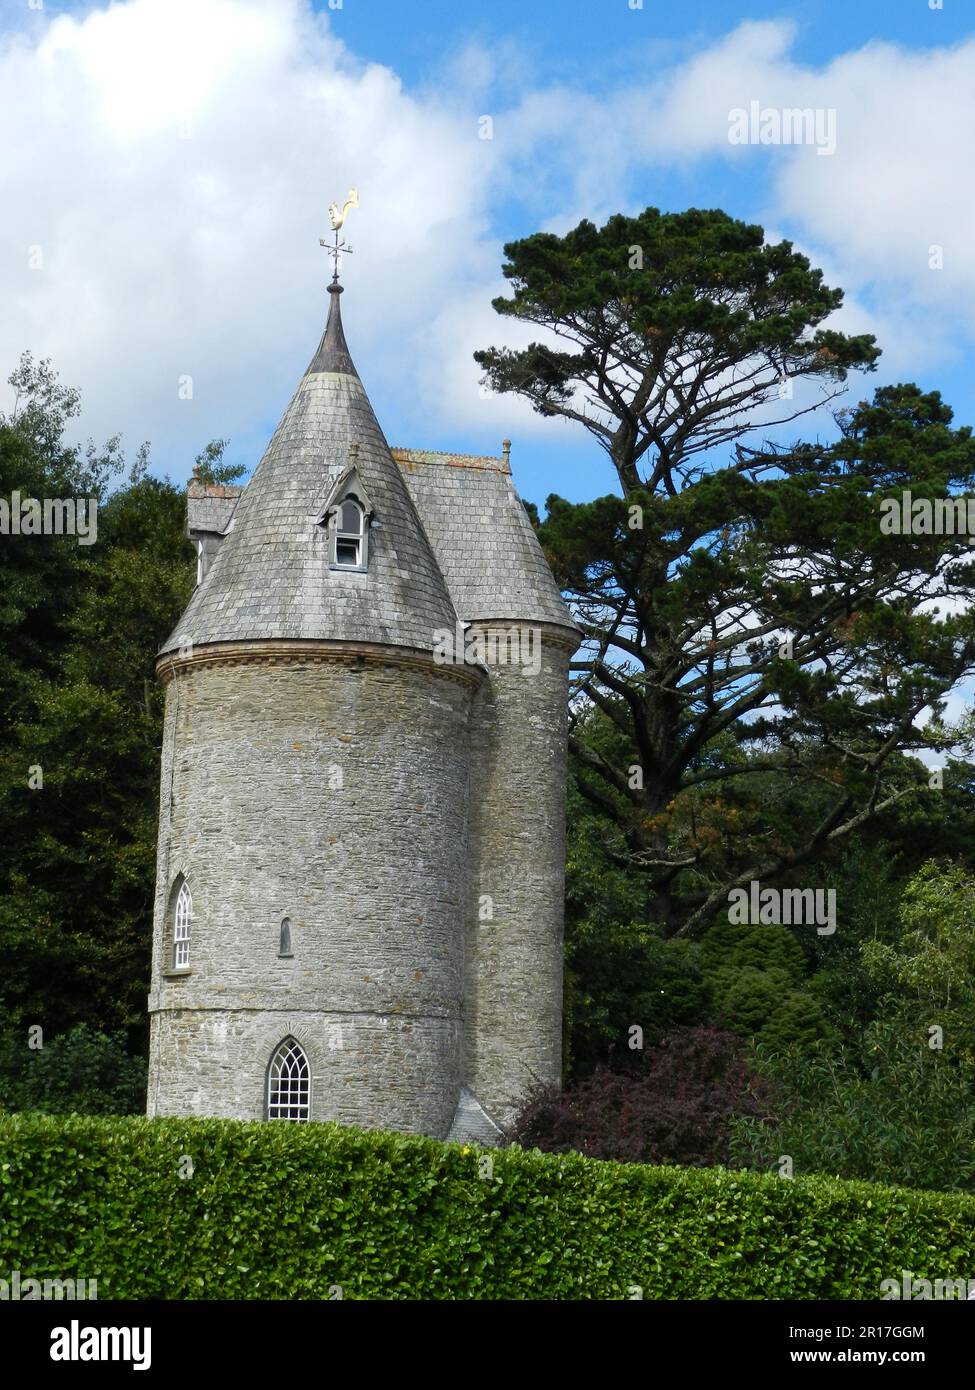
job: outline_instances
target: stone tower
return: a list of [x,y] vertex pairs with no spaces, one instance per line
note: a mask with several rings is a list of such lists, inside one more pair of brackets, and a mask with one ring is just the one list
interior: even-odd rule
[[166,692],[152,970],[149,1114],[331,1121],[491,1142],[530,1088],[560,1078],[567,662],[579,640],[510,478],[508,458],[472,458],[388,447],[349,354],[340,318],[341,287],[333,280],[324,336],[246,490],[190,484],[187,528],[199,552],[198,587],[157,663]]

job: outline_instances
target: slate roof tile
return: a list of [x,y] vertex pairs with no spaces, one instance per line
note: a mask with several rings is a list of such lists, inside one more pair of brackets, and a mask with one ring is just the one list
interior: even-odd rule
[[[517,619],[574,628],[524,508],[514,489],[506,460],[404,449],[390,450],[348,352],[338,307],[342,287],[334,286],[323,338],[246,490],[190,484],[188,503],[188,529],[226,535],[162,653],[184,645],[280,637],[374,642],[430,651],[437,629],[453,629],[458,619]],[[338,480],[348,470],[352,443],[358,444],[355,466],[376,515],[368,540],[367,572],[329,569],[327,538],[318,521]]]

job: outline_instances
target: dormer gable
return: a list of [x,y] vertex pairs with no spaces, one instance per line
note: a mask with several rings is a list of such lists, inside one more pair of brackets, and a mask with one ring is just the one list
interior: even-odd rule
[[368,539],[375,512],[358,471],[356,460],[359,445],[353,444],[350,450],[351,462],[333,486],[317,524],[326,528],[328,541],[328,563],[330,569],[364,572],[368,570]]

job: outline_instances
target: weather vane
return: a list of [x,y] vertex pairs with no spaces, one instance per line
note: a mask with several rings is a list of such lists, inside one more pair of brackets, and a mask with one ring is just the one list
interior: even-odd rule
[[327,252],[333,259],[333,270],[332,283],[337,285],[339,260],[341,252],[352,254],[352,248],[339,238],[339,233],[351,208],[360,206],[356,188],[350,188],[346,201],[341,208],[335,201],[331,203],[328,210],[334,237],[334,245],[330,246],[326,239],[320,239],[320,245],[327,248]]

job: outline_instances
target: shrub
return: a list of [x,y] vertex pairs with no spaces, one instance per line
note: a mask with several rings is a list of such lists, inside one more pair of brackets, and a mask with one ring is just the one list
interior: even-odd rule
[[759,1033],[782,1001],[794,993],[786,972],[776,967],[765,971],[749,965],[735,968],[727,967],[709,977],[715,1000],[716,1010],[721,1023],[737,1033],[747,1036]]
[[770,1119],[745,1117],[732,1122],[732,1151],[738,1161],[757,1168],[772,1168],[783,1154],[792,1157],[795,1172],[818,1173],[948,1191],[975,1191],[975,1101],[966,1072],[947,1055],[929,1048],[924,1030],[909,1030],[897,1019],[868,1027],[862,1048],[841,1051],[824,1044],[788,1048],[767,1056],[757,1049],[758,1065],[773,1085]]
[[886,993],[884,1004],[887,1015],[896,1013],[922,1032],[931,1024],[942,1027],[946,1050],[966,1067],[970,1078],[975,1074],[975,891],[970,872],[963,865],[926,863],[906,885],[899,908],[903,934],[895,944],[876,941],[864,942],[861,954],[867,976]]
[[818,999],[807,991],[805,953],[789,929],[781,924],[740,924],[723,921],[714,924],[700,941],[701,972],[713,998],[715,1022],[741,1035],[781,1045],[791,1042],[809,1042],[827,1034],[827,1024]]
[[137,1114],[145,1111],[146,1067],[145,1060],[127,1055],[121,1035],[106,1036],[80,1025],[46,1042],[41,1049],[29,1049],[25,1036],[0,1036],[0,1109],[19,1111],[40,1111],[52,1114]]
[[395,1134],[338,1128],[224,1121],[0,1115],[0,1270],[19,1269],[23,1278],[95,1278],[99,1299],[322,1299],[339,1287],[347,1299],[627,1299],[637,1284],[647,1299],[877,1299],[884,1278],[967,1276],[975,1266],[975,1199],[812,1178],[789,1181],[755,1173],[600,1163],[573,1154],[547,1155],[513,1148],[492,1153]]
[[677,1163],[699,1166],[722,1162],[728,1157],[729,1119],[733,1114],[759,1114],[761,1085],[741,1059],[742,1042],[737,1036],[711,1027],[677,1029],[666,1041],[634,1057],[641,1059],[633,1069],[617,1072],[604,1065],[560,1094],[544,1090],[531,1099],[516,1121],[512,1136],[519,1142],[549,1152],[562,1153],[574,1150],[590,1157],[648,1163]]
[[780,1048],[791,1045],[800,1045],[805,1048],[825,1037],[828,1031],[822,1008],[816,998],[806,991],[791,991],[776,1004],[760,1031],[758,1036],[761,1043]]
[[803,950],[788,928],[780,924],[734,923],[722,920],[710,928],[701,939],[702,968],[706,976],[727,970],[737,972],[745,968],[778,973],[792,985],[800,984],[807,970]]

